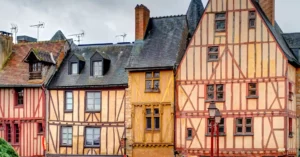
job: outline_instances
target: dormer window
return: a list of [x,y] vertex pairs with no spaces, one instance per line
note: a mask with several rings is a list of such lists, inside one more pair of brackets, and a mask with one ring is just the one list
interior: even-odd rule
[[30,63],[29,66],[30,78],[28,79],[41,79],[42,77],[42,63],[40,62],[36,62],[34,63]]
[[72,75],[77,74],[78,74],[78,63],[71,63],[71,74],[74,74]]
[[93,70],[92,68],[93,72],[93,76],[102,76],[103,74],[103,62],[101,61],[93,61]]

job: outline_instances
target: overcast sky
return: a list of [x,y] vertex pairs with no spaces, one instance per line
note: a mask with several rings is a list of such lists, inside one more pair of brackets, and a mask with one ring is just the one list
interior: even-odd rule
[[[184,14],[186,13],[190,0],[0,0],[1,7],[0,12],[0,30],[10,31],[11,23],[17,24],[19,28],[18,35],[26,35],[34,37],[37,37],[36,29],[28,26],[30,25],[37,24],[41,21],[45,23],[45,28],[41,29],[40,34],[40,40],[49,40],[57,30],[61,30],[69,39],[71,34],[78,33],[84,30],[85,34],[82,43],[101,43],[112,42],[114,43],[122,40],[122,38],[116,38],[115,36],[125,33],[127,34],[126,41],[134,41],[134,9],[137,4],[145,4],[150,10],[151,17],[156,16],[160,16]],[[276,20],[282,28],[284,32],[300,32],[300,8],[299,10],[300,0],[276,0]],[[202,1],[205,6],[208,0],[202,0]]]

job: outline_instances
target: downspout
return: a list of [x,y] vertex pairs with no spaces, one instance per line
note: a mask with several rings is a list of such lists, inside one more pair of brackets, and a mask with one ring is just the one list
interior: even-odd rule
[[174,135],[173,137],[174,145],[173,147],[174,157],[176,157],[177,153],[176,148],[176,106],[177,102],[176,95],[177,91],[176,80],[176,74],[178,65],[176,63],[173,69],[174,77],[174,101],[173,114],[174,118],[173,116],[174,122],[173,120],[174,124]]
[[43,144],[42,143],[44,154],[44,156],[46,156],[46,152],[48,144],[47,141],[48,143],[48,136],[46,136],[48,132],[48,127],[47,122],[48,116],[48,112],[46,111],[48,107],[48,103],[46,95],[47,89],[46,90],[44,83],[41,87],[43,92],[43,97],[42,95],[44,104],[43,107],[43,116],[45,116],[44,119],[44,127],[45,129],[44,134],[44,138],[45,140]]

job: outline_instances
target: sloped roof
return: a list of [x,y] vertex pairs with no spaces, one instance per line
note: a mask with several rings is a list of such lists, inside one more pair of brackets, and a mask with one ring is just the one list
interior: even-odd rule
[[290,48],[295,49],[300,49],[300,32],[298,33],[286,33],[282,34],[282,35]]
[[61,30],[58,30],[51,39],[50,41],[64,40],[66,40],[66,38],[62,32]]
[[[53,54],[55,61],[61,51],[62,52],[63,52],[65,47],[66,41],[59,41],[53,42],[48,41],[44,42],[26,43],[17,44],[13,45],[13,52],[9,58],[6,62],[3,68],[0,72],[0,86],[2,87],[23,86],[40,86],[43,82],[43,80],[35,81],[37,82],[29,80],[29,64],[23,61],[26,56],[27,56],[31,49],[37,49],[41,51],[42,52],[50,52]],[[48,75],[52,75],[49,73],[48,71]]]
[[38,60],[42,62],[44,62],[54,64],[56,63],[52,54],[50,53],[52,52],[40,51],[42,50],[32,48],[27,55],[24,60],[26,62],[31,62],[28,60],[28,56],[29,58],[30,54],[33,54],[36,58]]
[[275,38],[279,45],[282,49],[285,55],[290,63],[296,66],[299,66],[300,64],[297,58],[293,53],[290,48],[285,41],[282,35],[280,34],[282,33],[281,29],[277,23],[276,22],[274,27],[268,19],[264,12],[261,8],[257,1],[256,0],[252,0],[252,2],[257,10],[259,12],[267,26]]
[[186,45],[188,32],[186,18],[185,14],[180,16],[164,17],[155,18],[151,18],[149,22],[144,41],[135,41],[135,48],[133,49],[129,64],[128,63],[127,69],[134,69],[165,68],[172,69],[176,63],[180,60],[184,52]]
[[[130,45],[109,45],[93,46],[89,47],[84,45],[84,48],[79,48],[72,50],[68,56],[66,57],[61,66],[53,78],[49,85],[49,88],[83,88],[90,87],[88,88],[99,87],[116,87],[121,86],[126,87],[128,83],[128,76],[125,70],[125,66],[127,65],[133,45],[129,44]],[[96,77],[90,76],[90,58],[97,52],[104,52],[109,57],[110,61],[110,66],[108,72],[104,76],[100,77]],[[68,75],[68,61],[73,54],[76,54],[84,57],[85,63],[84,67],[81,72],[77,75]]]
[[202,15],[203,15],[204,10],[205,10],[203,6],[202,0],[191,0],[191,2],[188,9],[187,14],[187,21],[189,30],[189,34],[192,35],[193,35],[195,31],[197,28],[197,27]]

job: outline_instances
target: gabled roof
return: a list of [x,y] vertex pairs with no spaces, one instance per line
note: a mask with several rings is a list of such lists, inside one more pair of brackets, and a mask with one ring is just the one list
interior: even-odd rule
[[104,59],[110,60],[109,56],[105,53],[107,52],[97,50],[95,53],[97,53],[101,55]]
[[[89,47],[84,45],[84,48],[79,48],[71,50],[70,54],[66,57],[61,66],[54,76],[48,87],[51,89],[60,88],[76,88],[111,87],[126,87],[128,83],[128,76],[125,68],[128,62],[133,45],[129,44],[127,45],[109,45],[93,46]],[[104,76],[100,77],[96,77],[90,76],[90,68],[91,64],[90,60],[93,55],[98,52],[104,52],[110,60],[110,64],[109,68],[107,72]],[[74,54],[79,55],[83,57],[85,61],[85,65],[79,75],[68,75],[68,61]]]
[[83,61],[84,62],[85,61],[84,57],[80,54],[75,53],[73,54],[79,61]]
[[205,10],[203,6],[202,0],[191,0],[191,2],[188,9],[187,14],[187,21],[189,30],[189,34],[192,36],[197,28],[199,21],[200,20],[202,15],[203,15],[204,10]]
[[282,35],[290,48],[293,49],[300,49],[300,32],[298,33],[286,33],[282,34]]
[[58,30],[51,39],[50,41],[64,40],[66,40],[66,38],[62,32],[61,30]]
[[41,51],[42,52],[52,52],[55,61],[57,61],[59,54],[64,52],[66,44],[67,44],[66,41],[55,41],[57,42],[49,41],[44,41],[46,42],[25,43],[17,44],[13,45],[12,50],[13,48],[13,52],[10,56],[6,62],[4,66],[0,71],[0,87],[21,87],[19,86],[30,87],[41,86],[47,79],[52,73],[48,71],[47,78],[44,80],[39,80],[37,81],[29,80],[29,64],[25,62],[23,62],[24,58],[27,56],[31,49],[37,49]]
[[37,60],[43,62],[54,64],[56,64],[55,60],[54,59],[53,54],[51,52],[41,51],[42,50],[32,48],[24,59],[24,62],[30,62],[29,57],[30,55],[34,55]]
[[252,0],[252,4],[253,3],[255,8],[256,8],[258,12],[261,16],[269,29],[275,38],[275,39],[279,45],[282,49],[289,62],[295,66],[299,66],[300,64],[300,63],[297,58],[293,53],[290,48],[285,41],[282,35],[280,34],[282,33],[281,29],[277,23],[275,23],[275,26],[272,25],[256,0]]

